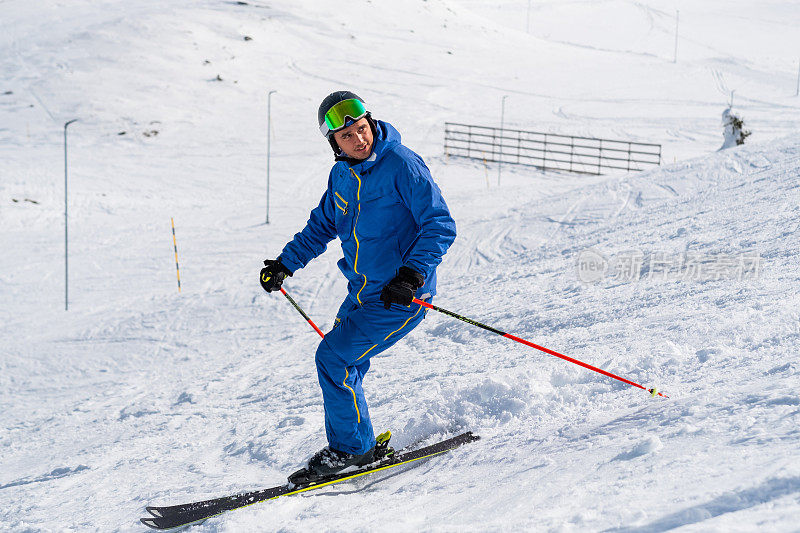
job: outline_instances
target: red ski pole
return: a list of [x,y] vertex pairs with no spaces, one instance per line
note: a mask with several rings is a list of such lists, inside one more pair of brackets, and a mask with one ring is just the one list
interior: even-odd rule
[[471,319],[462,316],[456,313],[443,309],[421,300],[414,298],[412,302],[447,315],[467,323],[536,349],[559,358],[633,386],[645,390],[650,393],[651,397],[660,396],[665,398],[669,397],[660,392],[654,387],[649,389],[639,384],[609,372],[580,361],[521,338],[515,336],[501,331]]
[[287,299],[292,305],[303,317],[322,338],[324,338],[324,334],[308,316],[285,290],[281,286],[280,291]]

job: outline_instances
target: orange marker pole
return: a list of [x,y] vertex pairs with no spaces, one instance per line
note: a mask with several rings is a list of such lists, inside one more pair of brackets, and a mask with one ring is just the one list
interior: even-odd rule
[[176,239],[174,221],[175,220],[171,217],[172,232],[175,256],[175,259],[177,275],[178,291],[181,292],[181,286],[179,269],[178,258]]

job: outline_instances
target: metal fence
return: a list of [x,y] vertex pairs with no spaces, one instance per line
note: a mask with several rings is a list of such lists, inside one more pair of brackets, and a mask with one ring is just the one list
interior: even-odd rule
[[492,162],[498,162],[533,166],[541,169],[600,175],[604,169],[617,169],[631,171],[638,171],[661,163],[661,145],[635,142],[562,135],[519,130],[452,123],[446,122],[445,126],[444,155],[465,157]]

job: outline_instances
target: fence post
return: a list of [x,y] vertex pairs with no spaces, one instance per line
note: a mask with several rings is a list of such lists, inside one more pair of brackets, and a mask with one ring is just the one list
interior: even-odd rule
[[[492,128],[492,152],[493,158],[494,156],[498,162],[500,158],[499,155],[500,151],[499,151],[497,135],[498,131],[496,128]],[[497,150],[497,153],[495,153],[495,150]]]
[[498,159],[498,187],[500,184],[502,162],[504,135],[504,119],[505,101],[508,95],[504,95],[501,99],[501,111],[500,134],[499,156]]
[[570,172],[574,171],[573,170],[573,166],[574,146],[574,137],[570,135],[570,160],[569,165]]
[[492,128],[492,158],[495,158],[495,150],[497,150],[498,155],[496,156],[497,166],[497,185],[500,186],[500,150],[497,144],[497,128]]
[[628,173],[630,171],[631,157],[631,144],[629,141],[628,146],[628,152],[627,165],[627,169]]
[[543,170],[547,170],[547,133],[545,133],[544,136],[544,145],[542,162],[542,166]]
[[598,164],[597,175],[601,175],[602,161],[602,139],[599,139],[599,147]]
[[522,132],[518,130],[518,134],[517,155],[517,164],[521,163],[520,162],[521,150],[521,138]]

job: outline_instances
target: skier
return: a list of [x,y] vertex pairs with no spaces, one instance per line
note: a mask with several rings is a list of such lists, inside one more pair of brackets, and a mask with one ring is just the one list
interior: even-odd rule
[[323,395],[327,446],[312,456],[305,467],[288,477],[291,483],[306,483],[352,466],[360,467],[381,459],[391,453],[386,435],[375,438],[362,385],[372,357],[391,347],[420,323],[426,315],[425,309],[411,300],[415,297],[424,300],[432,299],[436,288],[436,269],[456,235],[455,223],[441,194],[422,158],[401,143],[400,133],[389,123],[373,119],[361,98],[349,91],[337,91],[327,96],[319,106],[318,119],[320,130],[330,143],[336,162],[331,169],[326,190],[303,230],[295,235],[275,260],[265,260],[259,281],[266,292],[279,291],[282,281],[325,251],[328,243],[339,236],[344,257],[337,262],[339,268],[348,281],[348,294],[338,311],[332,330],[327,333],[317,348],[315,359],[318,376]]

